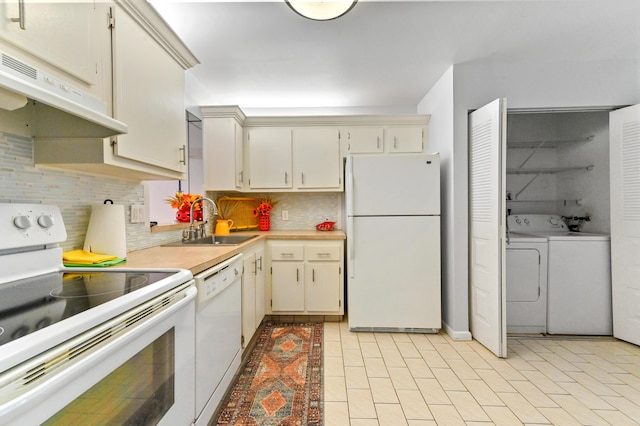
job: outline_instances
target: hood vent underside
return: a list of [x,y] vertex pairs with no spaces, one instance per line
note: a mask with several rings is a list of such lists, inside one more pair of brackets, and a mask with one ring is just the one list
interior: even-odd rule
[[127,125],[106,115],[106,105],[103,101],[49,75],[3,52],[0,52],[0,109],[11,111],[27,108],[33,109],[33,115],[26,114],[33,117],[34,123],[28,123],[35,137],[72,137],[101,138],[127,133]]

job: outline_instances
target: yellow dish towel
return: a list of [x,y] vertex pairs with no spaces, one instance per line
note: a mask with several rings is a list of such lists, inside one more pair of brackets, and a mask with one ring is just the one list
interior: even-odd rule
[[74,250],[63,253],[63,263],[83,264],[90,265],[117,259],[117,256],[94,253],[83,251],[85,250],[77,249],[79,250]]

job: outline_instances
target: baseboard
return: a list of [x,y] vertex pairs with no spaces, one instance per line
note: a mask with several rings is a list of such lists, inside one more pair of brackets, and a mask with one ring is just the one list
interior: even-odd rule
[[445,322],[443,322],[443,328],[446,333],[454,340],[461,341],[471,341],[472,339],[472,335],[470,331],[458,331],[453,329]]

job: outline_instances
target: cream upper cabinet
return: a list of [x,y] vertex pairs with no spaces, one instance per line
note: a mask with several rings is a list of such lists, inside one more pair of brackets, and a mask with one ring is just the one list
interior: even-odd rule
[[249,189],[292,189],[292,139],[291,128],[273,127],[275,128],[254,128],[247,131],[248,158],[249,168]]
[[381,153],[384,149],[384,129],[381,127],[354,127],[340,130],[340,139],[343,146],[343,155],[363,153]]
[[106,31],[106,17],[93,2],[68,2],[0,0],[0,38],[23,51],[57,68],[87,86],[93,86],[97,84],[100,67],[99,31]]
[[241,124],[245,117],[243,113],[236,107],[228,107],[208,106],[201,108],[203,123],[203,151],[204,173],[204,185],[206,190],[221,191],[234,191],[243,189],[245,182],[243,147],[243,129]]
[[342,163],[340,153],[339,131],[335,128],[309,127],[293,128],[293,183],[295,188],[302,190],[342,190]]
[[386,127],[384,131],[384,142],[388,152],[393,153],[418,153],[423,152],[425,143],[424,142],[424,128],[420,127]]
[[186,144],[184,90],[184,69],[122,8],[115,8],[113,35],[114,117],[128,124],[130,132],[112,139],[115,156],[144,163],[169,170],[168,175],[175,173],[181,175],[186,171]]
[[34,155],[36,163],[45,164],[93,173],[111,175],[133,179],[184,179],[186,175],[186,123],[184,103],[184,71],[198,63],[196,59],[148,2],[124,0],[116,0],[116,4],[106,8],[101,24],[107,32],[111,29],[109,63],[108,72],[102,73],[112,75],[112,112],[114,117],[128,125],[128,133],[110,139],[48,139],[40,138],[35,141]]

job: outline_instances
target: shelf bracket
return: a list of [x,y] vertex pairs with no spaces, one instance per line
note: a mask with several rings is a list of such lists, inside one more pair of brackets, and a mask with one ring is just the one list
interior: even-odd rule
[[519,169],[523,168],[523,167],[539,149],[543,147],[546,141],[543,140],[537,145],[527,157],[520,165],[518,168]]
[[514,200],[517,199],[520,194],[532,183],[539,177],[541,173],[540,172],[536,174],[529,180],[529,182],[524,185],[525,186],[521,188],[520,191],[515,194],[514,199]]

